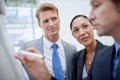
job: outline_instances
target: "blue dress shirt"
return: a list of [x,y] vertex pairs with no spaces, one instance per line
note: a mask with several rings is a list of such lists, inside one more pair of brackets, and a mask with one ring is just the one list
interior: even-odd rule
[[115,79],[116,71],[117,66],[119,61],[119,56],[118,55],[120,54],[117,54],[120,47],[120,44],[117,42],[115,42],[115,52],[116,52],[114,57],[113,60],[113,72],[112,70],[113,79]]

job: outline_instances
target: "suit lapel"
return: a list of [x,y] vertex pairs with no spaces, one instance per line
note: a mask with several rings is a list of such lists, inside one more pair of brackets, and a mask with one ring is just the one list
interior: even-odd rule
[[67,66],[70,66],[69,63],[70,65],[69,60],[70,60],[69,55],[70,52],[69,51],[68,45],[62,40],[61,39],[65,53],[66,61],[66,71],[65,76],[68,76],[69,68],[68,70],[69,67]]
[[78,54],[77,57],[77,80],[81,80],[82,78],[83,71],[84,63],[85,53],[85,49],[84,49],[80,52],[76,54]]
[[[114,49],[114,45],[110,47],[105,51],[103,57],[104,55],[103,63],[102,68],[103,66],[103,72],[104,78],[106,76],[110,78],[111,80],[112,78],[112,67],[113,61]],[[106,66],[106,64],[107,64],[107,65]]]
[[104,49],[105,45],[104,45],[100,42],[97,40],[96,39],[97,43],[95,52],[96,54],[95,55],[100,52],[97,52],[102,49]]
[[43,36],[38,40],[37,44],[38,50],[43,54],[44,54],[43,49]]
[[[69,47],[65,44],[65,42],[62,40],[62,44],[63,44],[64,50],[65,51],[65,57],[66,57],[66,67],[67,67],[67,69],[68,69],[68,66],[71,66],[69,65],[69,61],[70,61],[69,54],[70,52],[69,52]],[[67,71],[68,71],[68,70]]]
[[73,70],[71,70],[73,67],[74,66],[70,64],[74,64],[70,62],[72,62],[72,59],[70,59],[74,56],[71,54],[73,54],[69,44],[62,40],[62,42],[65,54],[66,60],[66,71],[65,75],[69,77],[65,79],[69,80],[72,75],[71,72]]

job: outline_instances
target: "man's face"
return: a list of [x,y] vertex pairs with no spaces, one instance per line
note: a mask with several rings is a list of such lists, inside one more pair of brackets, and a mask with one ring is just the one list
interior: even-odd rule
[[90,13],[90,19],[91,19],[93,23],[93,27],[97,30],[97,34],[100,36],[107,35],[112,35],[113,36],[116,31],[118,27],[119,25],[120,27],[120,13],[117,12],[115,6],[112,2],[111,0],[91,0],[90,4],[92,8],[91,12]]
[[39,16],[40,21],[39,22],[40,27],[42,28],[46,37],[55,36],[55,35],[59,35],[60,21],[59,17],[56,11],[54,11],[48,10],[50,11],[45,11],[40,13]]

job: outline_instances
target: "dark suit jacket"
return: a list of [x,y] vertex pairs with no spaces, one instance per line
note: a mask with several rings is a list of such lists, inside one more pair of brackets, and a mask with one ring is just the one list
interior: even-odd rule
[[115,49],[114,45],[112,46],[107,48],[103,50],[102,50],[99,52],[100,54],[96,56],[95,60],[93,64],[94,65],[91,69],[91,74],[90,72],[92,79],[93,80],[113,80],[112,71],[113,68],[112,68],[114,53],[115,53]]
[[[73,75],[74,74],[73,80],[82,80],[83,69],[84,65],[84,60],[86,52],[86,49],[81,49],[83,50],[78,51],[76,56],[74,60],[74,66],[75,64],[74,69]],[[104,50],[107,46],[102,44],[101,42],[97,41],[97,44],[95,52],[95,57],[103,48]]]
[[[67,42],[62,40],[62,43],[63,45],[66,58],[66,68],[67,68],[65,76],[66,76],[65,79],[66,80],[72,80],[73,65],[73,59],[77,51],[76,47],[73,45],[69,43],[67,43]],[[27,48],[34,47],[38,50],[44,55],[43,46],[43,38],[39,38],[41,39],[37,39],[32,41],[27,42],[21,46],[21,49],[24,50]],[[27,69],[26,70],[27,72],[30,79],[30,80],[34,80],[33,76],[31,75]]]

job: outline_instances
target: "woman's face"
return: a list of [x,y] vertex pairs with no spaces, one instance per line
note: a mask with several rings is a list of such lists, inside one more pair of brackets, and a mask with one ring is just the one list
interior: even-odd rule
[[82,44],[82,45],[87,46],[91,44],[94,40],[94,35],[93,28],[91,24],[88,19],[87,19],[83,17],[77,17],[72,23],[72,34],[76,39],[76,40]]

